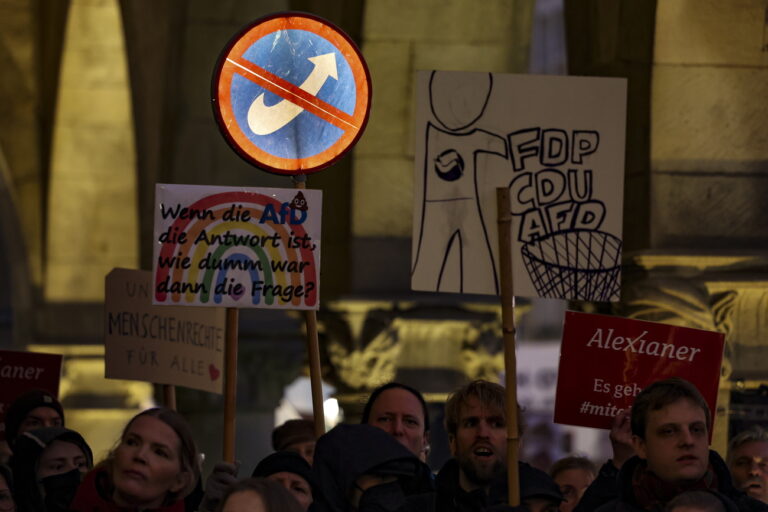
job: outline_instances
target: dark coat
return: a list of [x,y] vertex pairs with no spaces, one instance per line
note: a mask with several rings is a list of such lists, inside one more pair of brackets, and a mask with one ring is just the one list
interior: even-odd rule
[[[713,489],[729,511],[748,512],[768,512],[768,505],[750,497],[733,486],[729,470],[721,457],[715,452],[710,450],[709,459],[717,480],[718,485],[717,489]],[[643,463],[642,459],[635,456],[628,460],[619,471],[617,485],[619,497],[598,508],[596,512],[644,512],[643,508],[637,503],[632,487],[632,477],[638,465]]]
[[318,439],[315,450],[313,472],[319,492],[309,510],[316,512],[346,512],[351,509],[347,499],[359,476],[370,474],[397,477],[397,481],[368,489],[361,497],[359,512],[404,512],[408,511],[429,512],[422,508],[418,508],[416,495],[431,492],[431,477],[428,467],[389,434],[375,427],[367,425],[342,425],[336,427]]
[[[481,489],[468,492],[461,489],[459,482],[459,465],[457,459],[450,459],[439,472],[436,481],[436,493],[434,510],[440,512],[511,512],[524,509],[520,507],[508,507],[508,489],[506,472],[491,484],[487,494]],[[524,462],[518,462],[520,489],[521,500],[536,496],[545,496],[551,499],[562,500],[558,487],[546,473],[535,468]]]
[[619,493],[618,481],[619,469],[616,468],[610,459],[600,469],[595,479],[586,490],[573,512],[592,512],[601,506],[617,498]]

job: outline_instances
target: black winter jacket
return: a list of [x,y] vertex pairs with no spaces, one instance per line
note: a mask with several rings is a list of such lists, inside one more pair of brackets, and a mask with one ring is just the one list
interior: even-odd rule
[[[436,481],[436,492],[434,510],[438,512],[513,512],[526,510],[522,507],[508,507],[508,495],[507,474],[505,473],[497,480],[492,483],[487,494],[480,489],[469,492],[463,490],[459,483],[459,465],[457,459],[450,459],[439,472]],[[554,499],[561,499],[557,486],[548,475],[524,462],[518,462],[518,466],[520,486],[520,495],[522,500],[545,493]]]
[[[748,496],[733,486],[729,470],[721,457],[715,452],[710,450],[709,460],[717,479],[718,484],[717,495],[725,505],[727,511],[750,512],[768,512],[768,505]],[[639,457],[635,456],[628,460],[622,467],[618,474],[617,487],[619,496],[610,502],[598,508],[596,512],[646,512],[636,501],[632,486],[632,477],[638,465],[644,463]]]

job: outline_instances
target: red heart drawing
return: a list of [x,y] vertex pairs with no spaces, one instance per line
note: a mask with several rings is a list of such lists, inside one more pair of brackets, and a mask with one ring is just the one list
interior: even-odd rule
[[211,380],[214,381],[218,379],[220,375],[220,370],[216,368],[216,366],[212,363],[210,364],[209,365],[209,372]]

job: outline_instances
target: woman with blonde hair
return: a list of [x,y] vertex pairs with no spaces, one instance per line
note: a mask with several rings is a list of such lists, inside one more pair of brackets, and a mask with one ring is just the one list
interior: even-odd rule
[[199,458],[196,446],[191,434],[191,429],[183,417],[174,411],[164,408],[153,408],[138,414],[127,424],[116,447],[111,451],[108,457],[86,476],[70,508],[74,512],[100,512],[136,510],[155,510],[165,512],[184,512],[184,499],[194,488],[200,477]]

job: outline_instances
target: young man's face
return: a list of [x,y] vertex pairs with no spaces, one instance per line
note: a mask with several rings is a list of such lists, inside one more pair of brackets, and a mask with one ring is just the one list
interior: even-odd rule
[[709,464],[708,433],[705,410],[690,400],[683,398],[655,411],[649,411],[646,422],[645,440],[633,435],[633,444],[638,455],[647,461],[647,467],[665,482],[683,482],[699,480],[705,473]]
[[505,472],[506,466],[506,425],[504,417],[504,411],[486,408],[476,397],[471,397],[460,406],[456,435],[449,437],[451,452],[460,464],[460,482],[464,491],[470,491],[487,485],[493,480]]
[[63,426],[63,422],[61,416],[55,409],[45,406],[40,406],[29,411],[22,421],[18,429],[18,434],[45,427],[56,427]]
[[730,455],[730,468],[736,487],[745,492],[752,497],[768,504],[768,441],[750,441],[739,446]]

